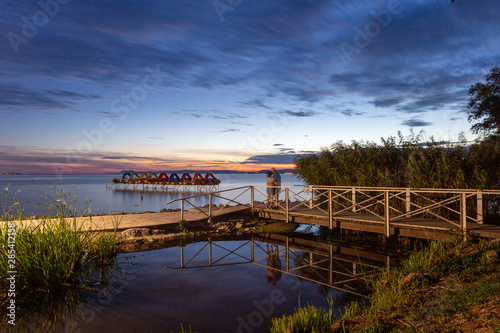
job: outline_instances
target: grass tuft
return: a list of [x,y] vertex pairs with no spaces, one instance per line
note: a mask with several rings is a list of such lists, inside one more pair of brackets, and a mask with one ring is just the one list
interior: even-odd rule
[[[9,271],[16,270],[16,288],[22,297],[28,299],[47,292],[55,293],[71,287],[86,285],[91,282],[93,273],[97,267],[111,263],[115,257],[116,229],[119,221],[115,220],[115,232],[108,233],[96,232],[86,227],[82,220],[77,218],[76,200],[73,200],[61,191],[58,199],[50,198],[51,201],[44,204],[50,214],[38,221],[24,221],[20,210],[5,209],[0,226],[0,288],[6,290],[6,280],[4,275]],[[10,266],[13,262],[8,260],[11,253],[15,253],[15,270]],[[15,229],[15,242],[11,236]],[[90,222],[93,220],[90,214]]]

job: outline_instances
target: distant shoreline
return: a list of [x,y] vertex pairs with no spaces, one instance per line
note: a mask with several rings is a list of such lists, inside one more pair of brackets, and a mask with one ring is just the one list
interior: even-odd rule
[[[269,169],[265,169],[257,171],[248,171],[226,170],[184,170],[179,170],[147,171],[123,170],[118,172],[110,173],[65,173],[64,175],[68,176],[85,175],[117,175],[127,173],[139,173],[137,174],[146,173],[185,173],[183,172],[192,173],[202,173],[225,174],[266,174]],[[10,172],[4,172],[0,174],[1,175],[18,175],[41,176],[59,176],[56,174],[42,174],[32,173]],[[277,171],[283,174],[293,174],[295,169],[277,169]]]

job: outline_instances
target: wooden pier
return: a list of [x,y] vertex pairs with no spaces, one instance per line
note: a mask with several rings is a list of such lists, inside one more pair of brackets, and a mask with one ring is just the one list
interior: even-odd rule
[[[389,237],[395,235],[428,239],[444,239],[457,234],[466,238],[469,232],[474,232],[483,237],[496,239],[500,239],[500,225],[489,225],[483,223],[484,208],[494,196],[500,196],[500,191],[488,190],[388,188],[323,186],[297,186],[283,185],[278,189],[280,202],[276,208],[266,208],[267,201],[266,186],[252,185],[204,194],[209,197],[209,209],[202,212],[208,220],[223,214],[226,207],[234,204],[250,208],[253,215],[257,217],[323,226],[333,228],[379,233]],[[167,204],[177,201],[181,201],[182,212],[187,203],[196,208],[190,200],[202,194],[169,201]],[[226,204],[213,209],[211,202],[216,198]],[[245,196],[250,196],[249,202],[244,200]]]

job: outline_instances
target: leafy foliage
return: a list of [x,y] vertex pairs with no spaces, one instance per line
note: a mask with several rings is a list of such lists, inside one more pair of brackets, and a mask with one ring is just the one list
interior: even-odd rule
[[500,67],[494,67],[486,77],[486,83],[479,82],[473,85],[469,90],[470,100],[468,105],[469,111],[469,121],[479,121],[472,126],[472,131],[475,133],[480,133],[500,135]]

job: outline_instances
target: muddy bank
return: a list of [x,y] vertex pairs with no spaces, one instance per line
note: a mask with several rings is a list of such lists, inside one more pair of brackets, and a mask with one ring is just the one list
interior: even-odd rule
[[282,233],[290,232],[296,229],[298,225],[294,223],[285,223],[281,221],[268,220],[270,221],[257,220],[250,217],[241,217],[227,220],[223,222],[215,222],[211,223],[206,221],[180,222],[172,224],[149,228],[131,228],[117,233],[117,253],[126,253],[153,250],[175,245],[207,239],[209,237],[215,237],[222,238],[230,236],[232,238],[245,235],[265,232]]

